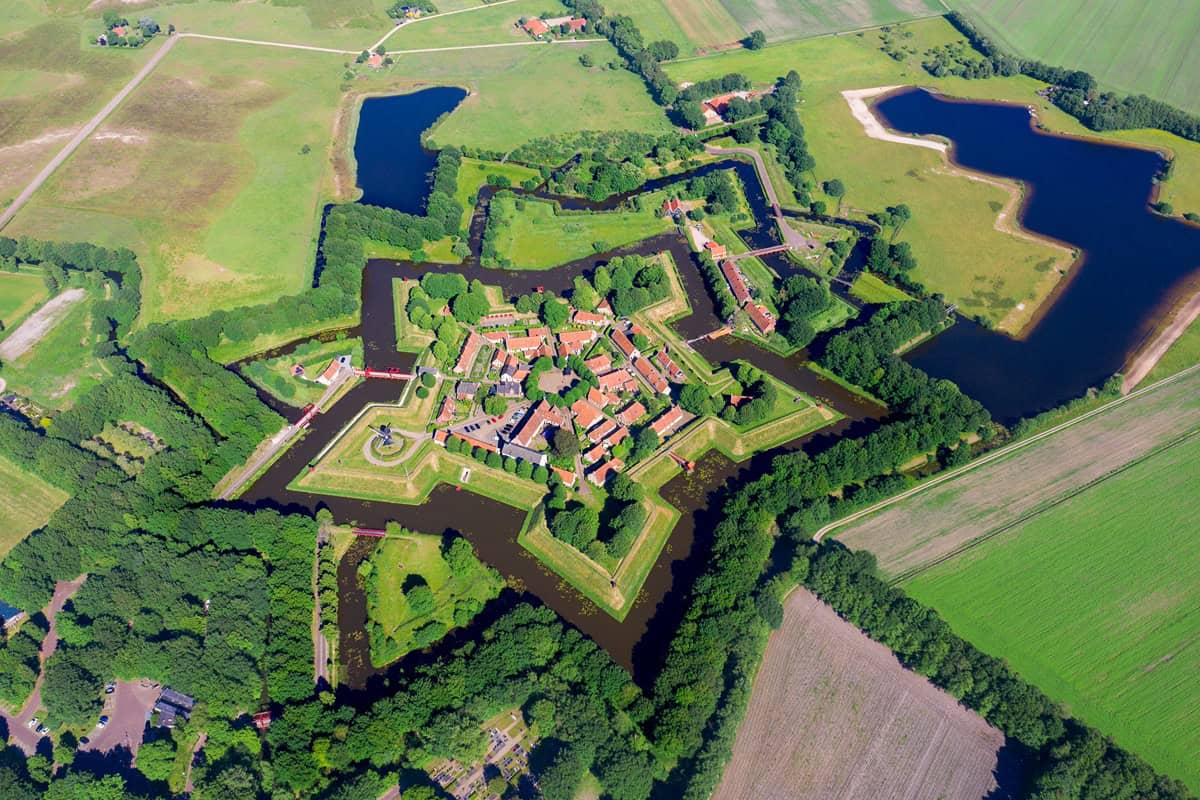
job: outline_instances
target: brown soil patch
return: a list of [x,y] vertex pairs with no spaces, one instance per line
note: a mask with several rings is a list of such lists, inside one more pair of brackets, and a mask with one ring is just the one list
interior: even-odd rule
[[949,556],[972,542],[1078,490],[1200,424],[1200,370],[1108,410],[1008,456],[966,472],[830,534],[851,548],[871,550],[887,574],[902,575]]
[[984,797],[996,787],[993,772],[1005,736],[922,677],[903,668],[888,648],[869,639],[809,592],[800,589],[786,601],[783,627],[772,635],[730,763],[715,798],[719,800],[897,800],[971,800]]
[[193,81],[172,77],[153,76],[114,115],[115,124],[142,128],[174,138],[208,142],[225,142],[235,140],[245,115],[275,103],[284,96],[284,92],[265,86],[261,81],[222,79],[206,86]]

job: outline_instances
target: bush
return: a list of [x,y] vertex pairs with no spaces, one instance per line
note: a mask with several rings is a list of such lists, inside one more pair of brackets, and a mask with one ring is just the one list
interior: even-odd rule
[[415,392],[417,397],[423,399],[427,398],[430,393],[428,388],[424,386],[418,386]]

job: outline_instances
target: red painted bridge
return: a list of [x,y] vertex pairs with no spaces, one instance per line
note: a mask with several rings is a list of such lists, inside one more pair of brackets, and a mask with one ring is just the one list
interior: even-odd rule
[[732,254],[728,256],[729,260],[736,261],[745,258],[755,256],[764,256],[791,250],[793,246],[785,244],[754,250],[740,254]]
[[404,372],[398,368],[378,369],[368,367],[364,369],[354,368],[353,371],[356,376],[371,379],[409,380],[415,377],[412,373]]

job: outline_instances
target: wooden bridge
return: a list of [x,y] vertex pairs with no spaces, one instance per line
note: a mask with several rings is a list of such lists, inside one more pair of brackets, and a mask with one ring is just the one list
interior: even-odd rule
[[728,259],[735,262],[745,258],[775,254],[793,249],[793,245],[784,244],[774,246],[750,251],[745,253],[728,255]]
[[410,380],[415,376],[411,373],[403,372],[399,368],[375,369],[368,367],[364,369],[354,368],[353,371],[356,376],[371,379],[406,380]]

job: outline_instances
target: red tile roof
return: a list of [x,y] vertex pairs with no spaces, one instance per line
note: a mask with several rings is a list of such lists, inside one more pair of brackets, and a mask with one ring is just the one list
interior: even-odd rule
[[598,336],[597,332],[589,330],[582,331],[569,331],[558,334],[559,341],[566,345],[576,346],[581,348],[595,340]]
[[622,471],[625,463],[619,459],[612,459],[605,462],[592,470],[588,475],[588,480],[598,486],[603,486],[612,474]]
[[603,444],[597,444],[583,454],[582,459],[588,464],[594,463],[604,456],[606,452],[607,452]]
[[657,392],[661,394],[665,394],[669,392],[669,386],[667,382],[663,377],[651,364],[649,360],[643,357],[638,359],[634,362],[634,366],[652,388]]
[[606,353],[601,353],[583,362],[594,374],[602,374],[611,370],[612,364],[610,356]]
[[682,210],[682,203],[676,198],[671,198],[668,200],[664,201],[663,206],[664,211],[669,214],[673,214]]
[[560,413],[544,399],[538,402],[523,419],[512,437],[512,441],[519,446],[527,448],[531,447],[534,439],[543,432],[546,427],[559,427],[565,424]]
[[661,438],[666,436],[682,424],[685,418],[684,412],[677,406],[673,406],[652,422],[650,428]]
[[630,340],[622,331],[613,329],[611,337],[618,348],[626,357],[632,359],[637,351],[633,344]]
[[597,381],[599,385],[599,389],[610,394],[614,392],[625,390],[631,391],[636,390],[637,384],[627,370],[621,370],[613,371],[597,377]]
[[440,445],[444,446],[448,438],[448,433],[444,430],[435,430],[432,437],[434,442]]
[[712,257],[715,261],[726,257],[726,247],[712,240],[707,240],[704,246],[710,253]]
[[544,339],[549,338],[551,333],[549,328],[545,326],[540,326],[536,327],[528,328],[526,335],[529,336],[536,336]]
[[655,359],[668,378],[674,382],[679,383],[686,382],[686,376],[681,369],[670,357],[664,348],[658,351],[655,355]]
[[542,337],[534,336],[517,337],[509,336],[506,340],[506,348],[511,352],[531,353],[540,349],[543,343]]
[[453,395],[448,394],[445,398],[434,424],[442,425],[452,419],[456,410],[456,404]]
[[602,441],[617,429],[617,423],[606,417],[602,423],[589,431],[587,435],[589,440],[594,444]]
[[568,487],[574,487],[576,483],[577,477],[575,472],[567,470],[551,465],[550,469],[562,479],[564,484]]
[[720,268],[728,283],[732,293],[739,305],[745,304],[750,298],[749,290],[739,270],[734,262],[726,260],[721,262]]
[[587,325],[601,327],[607,325],[609,321],[607,317],[601,314],[580,310],[576,310],[573,315],[572,320],[573,324],[580,325]]
[[598,424],[603,417],[602,412],[594,405],[584,398],[580,398],[571,407],[576,425],[582,430],[587,430]]
[[764,306],[754,303],[750,303],[746,305],[746,310],[751,320],[763,335],[768,335],[774,332],[776,327],[776,321],[770,313]]
[[587,21],[585,18],[574,18],[566,23],[570,32],[573,33],[577,33],[581,31],[586,27]]
[[646,409],[639,401],[635,401],[628,406],[616,415],[618,420],[625,425],[631,425],[647,413]]
[[621,443],[622,441],[630,436],[630,432],[628,428],[620,425],[616,430],[604,439],[602,443],[604,447],[611,449]]
[[482,335],[485,339],[493,344],[501,344],[506,340],[509,335],[507,332],[503,331],[490,330],[484,332]]
[[469,370],[485,340],[473,331],[471,331],[464,342],[463,347],[458,360],[453,369],[454,373],[464,373]]
[[489,452],[494,452],[499,453],[499,449],[495,444],[484,441],[459,432],[452,432],[455,437],[469,444],[472,448],[479,447]]
[[587,400],[599,408],[603,408],[610,405],[614,402],[613,398],[593,387],[588,390]]
[[597,312],[612,317],[614,313],[610,303],[607,298],[603,298],[597,306]]
[[539,37],[549,32],[549,29],[541,19],[537,18],[527,20],[524,27],[527,32],[536,37]]

